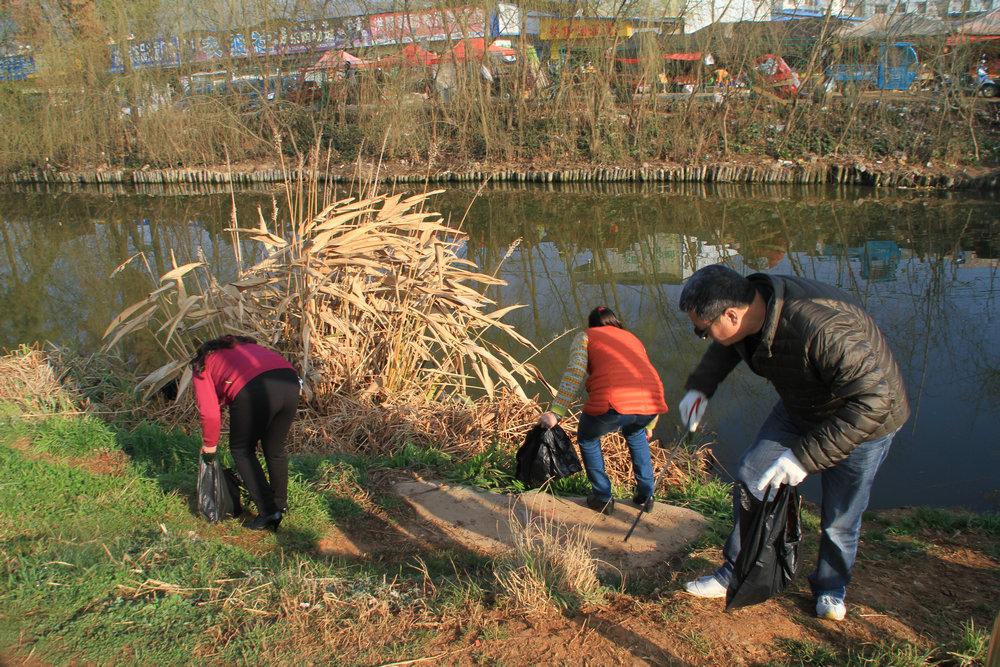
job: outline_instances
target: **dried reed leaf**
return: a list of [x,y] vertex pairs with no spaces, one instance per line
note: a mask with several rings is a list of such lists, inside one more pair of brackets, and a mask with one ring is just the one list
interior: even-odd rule
[[190,364],[186,365],[178,384],[177,394],[175,401],[179,402],[185,393],[191,382],[193,377],[193,371]]
[[188,364],[189,359],[172,360],[154,371],[141,380],[135,387],[136,391],[146,388],[143,398],[147,398],[152,394],[159,390],[164,384],[170,380],[177,370]]
[[113,338],[109,342],[105,344],[105,349],[111,349],[123,338],[127,335],[136,331],[145,325],[152,319],[152,315],[158,310],[158,306],[154,304],[125,324],[119,327]]
[[150,295],[144,299],[129,306],[113,319],[104,332],[101,338],[107,338],[110,333],[123,322],[140,309],[156,300],[154,295]]
[[204,266],[204,262],[192,262],[175,268],[162,275],[159,281],[161,285],[168,281],[179,281],[186,274],[197,267]]

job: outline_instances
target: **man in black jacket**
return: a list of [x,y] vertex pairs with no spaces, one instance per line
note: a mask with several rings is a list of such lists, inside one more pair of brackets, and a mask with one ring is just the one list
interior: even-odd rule
[[[799,484],[808,474],[820,473],[822,484],[822,533],[817,568],[809,577],[819,617],[842,621],[846,613],[845,597],[857,551],[862,517],[876,472],[886,456],[894,435],[910,415],[902,374],[881,331],[855,299],[837,288],[805,278],[760,274],[745,277],[719,264],[702,268],[692,275],[682,292],[679,305],[689,316],[699,337],[713,341],[686,384],[687,393],[679,405],[680,419],[692,431],[696,429],[717,386],[741,360],[772,383],[780,398],[740,462],[736,477],[761,498],[770,487]],[[740,548],[737,522],[724,548],[725,563],[714,573],[687,583],[686,591],[700,597],[724,597]]]

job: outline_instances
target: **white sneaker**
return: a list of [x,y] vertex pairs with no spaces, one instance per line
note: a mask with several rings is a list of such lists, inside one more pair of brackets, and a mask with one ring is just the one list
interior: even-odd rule
[[817,599],[816,608],[816,614],[818,618],[838,621],[842,621],[846,615],[846,606],[844,601],[832,595],[822,595]]
[[722,598],[726,597],[727,591],[727,587],[720,583],[714,575],[706,575],[698,578],[685,584],[685,588],[686,592],[696,597],[705,598]]

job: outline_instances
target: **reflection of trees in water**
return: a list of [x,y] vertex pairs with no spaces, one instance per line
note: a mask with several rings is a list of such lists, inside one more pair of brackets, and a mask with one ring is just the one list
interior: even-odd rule
[[[951,326],[949,354],[983,339],[969,317],[961,317],[952,300],[961,290],[961,272],[952,263],[959,251],[974,252],[981,258],[997,254],[997,205],[993,200],[946,195],[871,191],[863,196],[851,189],[691,184],[633,186],[615,184],[554,189],[506,187],[487,189],[474,202],[464,226],[469,235],[469,257],[491,272],[516,240],[521,242],[502,269],[513,288],[494,292],[498,301],[519,299],[531,309],[513,314],[529,335],[541,341],[567,328],[578,327],[598,299],[619,310],[631,307],[672,344],[688,338],[687,325],[676,312],[676,284],[704,263],[722,258],[742,268],[786,271],[840,284],[868,302],[874,299],[906,299],[911,307],[893,312],[902,335],[894,341],[911,360],[922,362],[927,353],[918,346],[939,327]],[[105,278],[118,263],[138,252],[161,274],[167,268],[172,250],[178,262],[193,261],[201,249],[216,266],[232,256],[229,195],[166,196],[77,193],[62,195],[20,193],[0,195],[7,216],[0,236],[10,278],[0,290],[4,303],[27,312],[19,323],[6,318],[3,330],[6,340],[18,340],[17,330],[59,339],[67,333],[52,311],[86,312],[88,330],[103,331],[103,317],[136,299],[138,274],[127,269],[112,282]],[[891,241],[904,250],[897,266],[881,267],[882,275],[859,263],[855,252],[872,240]],[[461,219],[475,192],[457,189],[443,194],[432,203],[455,220]],[[242,224],[256,223],[258,204],[270,218],[271,198],[245,192],[236,197]],[[977,302],[990,307],[993,297],[980,295]]]
[[[71,344],[83,350],[96,348],[101,334],[116,312],[149,292],[145,273],[127,265],[114,279],[108,279],[113,269],[128,258],[141,253],[134,261],[145,262],[158,273],[166,272],[172,252],[179,263],[192,261],[200,250],[217,262],[232,255],[230,236],[222,231],[231,221],[230,197],[221,195],[194,197],[109,196],[85,192],[58,196],[47,194],[22,193],[0,195],[0,208],[6,215],[0,222],[0,240],[3,244],[3,271],[9,275],[0,289],[0,305],[8,314],[0,331],[4,344],[45,340]],[[256,220],[255,204],[262,199],[240,201],[240,214]]]
[[[679,342],[686,334],[664,286],[677,283],[699,266],[699,252],[712,245],[722,258],[742,268],[784,271],[833,283],[855,294],[883,319],[891,318],[892,342],[916,381],[914,389],[919,401],[934,355],[955,361],[986,343],[984,331],[967,311],[992,307],[996,294],[990,278],[987,294],[968,295],[962,276],[965,269],[955,263],[962,253],[974,252],[980,259],[997,254],[997,204],[991,200],[938,194],[906,195],[876,192],[861,198],[853,191],[724,188],[686,187],[682,195],[673,188],[639,189],[611,186],[600,191],[585,187],[562,190],[503,189],[485,193],[493,218],[473,217],[467,229],[475,240],[488,228],[495,242],[517,236],[533,239],[521,258],[552,286],[546,292],[563,296],[541,307],[550,327],[556,307],[564,324],[577,324],[593,304],[580,302],[581,285],[590,284],[613,307],[618,307],[626,290],[642,292],[643,316],[663,322],[668,341]],[[681,253],[678,276],[668,274],[657,261],[656,254],[667,237],[676,239]],[[555,275],[547,273],[556,254],[544,250],[547,243],[556,249],[560,271]],[[727,257],[728,248],[739,249],[740,257]],[[964,382],[963,392],[976,383]],[[535,328],[541,327],[536,309]]]

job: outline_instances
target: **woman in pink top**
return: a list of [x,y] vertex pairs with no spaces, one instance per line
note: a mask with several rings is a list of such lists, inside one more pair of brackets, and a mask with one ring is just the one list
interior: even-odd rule
[[[203,428],[203,454],[215,454],[219,440],[221,419],[221,406],[228,405],[230,416],[230,449],[238,472],[258,510],[258,517],[248,524],[248,528],[276,530],[287,508],[288,465],[285,441],[297,409],[300,385],[296,371],[279,353],[256,344],[255,340],[246,336],[226,335],[203,343],[192,361],[193,378],[192,384]],[[259,441],[267,465],[269,480],[265,476],[256,452]]]

